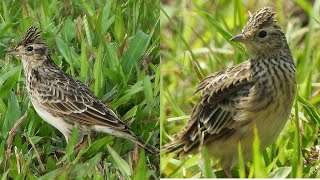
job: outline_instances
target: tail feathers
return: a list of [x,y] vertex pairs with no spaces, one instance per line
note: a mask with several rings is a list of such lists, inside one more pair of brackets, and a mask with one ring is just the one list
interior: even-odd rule
[[148,144],[147,144],[140,138],[132,132],[131,131],[127,131],[126,133],[126,137],[132,141],[137,144],[141,147],[143,148],[148,152],[152,154],[157,154],[155,153],[159,152],[159,150],[155,150],[157,149],[153,147]]
[[127,129],[128,130],[119,130],[111,129],[110,127],[97,125],[94,127],[96,131],[102,132],[119,137],[127,139],[129,139],[135,143],[136,143],[147,151],[152,154],[155,154],[156,152],[155,148],[147,144],[141,139],[132,132],[131,131]]
[[173,141],[161,147],[163,148],[160,148],[166,152],[166,153],[170,153],[175,152],[180,156],[181,152],[183,152],[183,149],[185,145],[185,142],[183,140],[177,139],[178,140],[173,140]]
[[143,148],[148,152],[152,154],[156,154],[158,151],[159,150],[155,150],[157,149],[153,147],[148,144],[145,143],[142,139],[135,135],[133,135],[131,140],[138,144],[139,146]]

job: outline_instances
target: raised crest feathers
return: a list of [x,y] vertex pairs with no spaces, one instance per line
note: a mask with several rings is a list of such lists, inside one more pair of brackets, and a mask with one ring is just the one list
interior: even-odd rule
[[42,32],[37,30],[39,29],[34,26],[31,26],[24,36],[23,37],[19,44],[18,45],[18,46],[22,45],[26,45],[32,43],[43,44],[45,43],[43,39],[40,34]]

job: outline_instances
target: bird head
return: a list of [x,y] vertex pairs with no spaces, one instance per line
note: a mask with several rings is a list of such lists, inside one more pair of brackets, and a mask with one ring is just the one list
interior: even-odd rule
[[232,38],[231,41],[240,42],[244,44],[246,48],[247,53],[252,57],[263,56],[268,56],[268,54],[274,54],[278,51],[282,49],[287,43],[285,36],[281,28],[275,19],[276,13],[272,11],[270,7],[265,7],[258,10],[252,15],[250,17],[242,31],[242,33]]
[[34,64],[43,61],[48,54],[48,48],[45,42],[40,35],[40,30],[39,32],[37,27],[32,26],[29,29],[23,37],[19,44],[14,48],[13,49],[6,52],[6,55],[15,55],[21,57],[23,63],[29,63]]

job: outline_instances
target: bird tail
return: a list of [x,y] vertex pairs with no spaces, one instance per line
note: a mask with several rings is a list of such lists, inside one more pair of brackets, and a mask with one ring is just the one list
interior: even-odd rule
[[132,135],[131,138],[132,136],[131,140],[136,143],[141,147],[143,148],[148,152],[152,154],[156,154],[159,150],[157,150],[157,149],[153,147],[148,144],[147,144],[140,138],[134,134],[130,134]]
[[96,131],[102,132],[119,137],[127,139],[129,139],[135,143],[136,143],[143,148],[148,152],[152,154],[156,154],[157,150],[153,147],[147,144],[140,138],[128,129],[124,130],[117,130],[109,128],[105,126],[96,125],[94,127]]
[[165,145],[161,147],[161,151],[162,150],[167,153],[170,153],[177,152],[178,156],[180,156],[180,153],[183,152],[183,148],[185,144],[183,140],[179,139],[176,139],[170,142],[171,143],[165,144]]

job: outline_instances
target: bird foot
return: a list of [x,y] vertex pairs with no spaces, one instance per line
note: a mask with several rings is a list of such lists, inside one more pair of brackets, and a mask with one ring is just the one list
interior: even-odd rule
[[223,169],[225,173],[227,178],[233,178],[231,170],[231,168],[223,168]]
[[83,135],[75,146],[74,149],[76,152],[79,152],[84,145],[86,144],[87,140],[87,138],[83,138],[85,137]]

